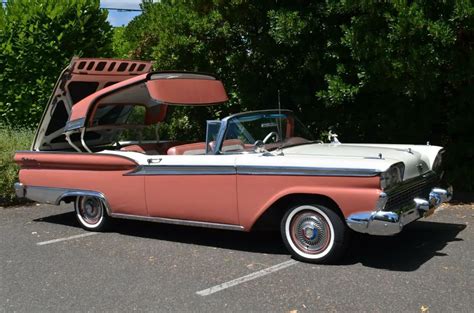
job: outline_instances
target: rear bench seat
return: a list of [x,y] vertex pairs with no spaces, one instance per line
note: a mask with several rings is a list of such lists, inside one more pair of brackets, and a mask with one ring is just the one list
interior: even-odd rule
[[166,154],[169,148],[175,146],[183,145],[184,144],[188,142],[178,141],[170,141],[168,142],[153,143],[141,144],[137,144],[125,146],[120,149],[120,151],[124,151],[137,152],[146,154],[151,155],[162,155]]
[[[205,142],[197,142],[199,143],[194,143],[181,145],[172,147],[173,148],[168,149],[167,154],[170,155],[201,155],[206,153]],[[240,151],[244,150],[244,145],[242,141],[238,139],[231,139],[223,141],[222,151],[227,152],[236,151]],[[214,149],[215,142],[212,142],[208,145],[210,146],[210,150]]]
[[[191,143],[182,144],[182,142],[163,142],[165,143],[154,144],[156,143],[131,145],[123,147],[119,150],[124,151],[129,151],[138,152],[150,155],[162,155],[166,153],[168,155],[202,155],[206,153],[205,142],[201,142]],[[222,151],[226,152],[235,151],[240,151],[244,150],[244,146],[241,140],[236,139],[224,140]],[[213,149],[214,148],[215,142],[210,142],[210,148]]]
[[205,154],[206,152],[206,143],[204,142],[196,142],[198,143],[193,143],[176,146],[172,147],[167,150],[167,155],[196,155]]

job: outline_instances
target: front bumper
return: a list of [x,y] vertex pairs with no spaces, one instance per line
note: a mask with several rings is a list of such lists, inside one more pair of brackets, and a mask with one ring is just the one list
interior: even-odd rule
[[452,196],[452,187],[444,189],[440,188],[432,188],[427,199],[417,197],[408,205],[395,211],[382,211],[388,199],[388,195],[382,192],[377,205],[376,210],[368,212],[361,212],[350,215],[346,220],[348,226],[354,231],[374,235],[389,236],[401,232],[404,226],[420,218],[431,215],[436,208],[443,203],[451,200]]

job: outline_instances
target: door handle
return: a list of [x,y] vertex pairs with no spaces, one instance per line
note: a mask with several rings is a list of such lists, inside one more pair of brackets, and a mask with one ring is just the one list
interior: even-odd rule
[[162,160],[162,158],[151,158],[147,160],[148,164],[157,164],[161,162]]

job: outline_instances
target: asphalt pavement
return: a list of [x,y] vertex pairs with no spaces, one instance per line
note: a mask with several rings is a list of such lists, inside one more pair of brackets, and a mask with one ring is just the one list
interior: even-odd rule
[[111,230],[105,233],[92,233],[82,230],[77,223],[71,206],[32,205],[0,209],[0,312],[129,312],[133,311],[166,312],[473,312],[474,232],[474,205],[445,205],[431,217],[411,224],[399,235],[392,237],[357,236],[353,241],[349,255],[338,265],[322,265],[306,264],[292,260],[282,243],[279,233],[265,232],[248,233],[131,221],[115,221]]

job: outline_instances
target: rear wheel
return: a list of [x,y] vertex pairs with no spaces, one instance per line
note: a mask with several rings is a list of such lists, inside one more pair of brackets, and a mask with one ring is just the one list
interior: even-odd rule
[[332,210],[322,205],[305,204],[294,207],[287,211],[281,222],[281,232],[285,245],[293,256],[297,259],[302,261],[314,263],[327,263],[336,261],[344,252],[348,243],[348,238],[349,232],[343,220]]
[[97,197],[89,196],[81,196],[76,198],[75,204],[75,208],[76,216],[79,222],[84,229],[89,230],[99,231],[104,230],[108,223],[109,217],[107,216],[105,204],[103,200]]

